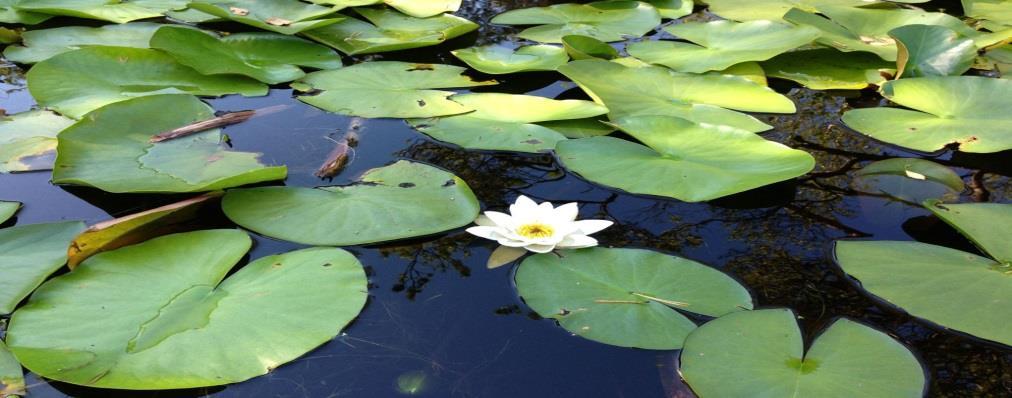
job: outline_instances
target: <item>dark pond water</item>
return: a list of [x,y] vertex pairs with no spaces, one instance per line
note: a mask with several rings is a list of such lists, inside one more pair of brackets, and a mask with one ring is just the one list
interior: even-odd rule
[[[618,224],[598,235],[604,246],[652,248],[690,258],[724,270],[748,286],[761,307],[789,307],[798,311],[808,340],[837,317],[848,316],[886,331],[915,350],[929,371],[931,397],[1012,396],[1012,350],[935,328],[862,295],[832,262],[829,249],[833,240],[847,237],[923,241],[975,252],[972,245],[925,210],[855,184],[853,170],[871,161],[894,157],[923,157],[954,168],[971,188],[958,200],[1006,202],[1012,199],[1010,154],[925,156],[885,146],[841,127],[838,119],[845,109],[885,104],[874,92],[815,92],[774,80],[773,87],[798,102],[799,114],[762,117],[777,128],[764,136],[813,153],[818,161],[817,169],[805,177],[708,203],[690,204],[672,200],[631,195],[603,188],[566,173],[549,155],[533,156],[466,151],[432,141],[398,120],[361,121],[361,143],[350,166],[334,180],[321,180],[311,175],[334,146],[330,140],[360,121],[324,112],[293,99],[289,89],[279,87],[263,98],[228,97],[210,101],[220,112],[283,105],[283,110],[225,129],[237,149],[263,152],[265,161],[289,165],[288,186],[316,186],[348,183],[365,170],[405,158],[425,162],[450,170],[467,181],[487,208],[500,209],[520,194],[557,203],[580,201],[582,218],[609,218]],[[483,265],[494,244],[457,230],[432,238],[389,245],[350,248],[366,266],[371,281],[369,302],[357,320],[332,342],[263,377],[229,387],[154,393],[119,393],[50,382],[28,375],[31,397],[202,397],[394,397],[408,395],[431,397],[692,397],[676,373],[678,351],[653,351],[618,348],[575,337],[533,314],[516,295],[510,269],[487,270]],[[78,219],[91,223],[152,208],[186,196],[113,195],[90,189],[52,186],[47,172],[0,176],[0,199],[26,203],[15,222],[22,224]],[[508,39],[509,29],[486,25],[478,32],[430,50],[384,54],[383,59],[459,64],[447,50]],[[578,98],[583,94],[551,73],[508,76],[495,91]],[[0,105],[11,114],[33,106],[17,67],[7,66]],[[547,1],[467,1],[460,14],[481,24],[506,9],[551,3]],[[250,258],[297,249],[299,245],[259,237]],[[200,227],[231,226],[219,213],[201,222]],[[959,14],[959,5],[934,3],[938,6]],[[224,24],[221,29],[243,28]]]

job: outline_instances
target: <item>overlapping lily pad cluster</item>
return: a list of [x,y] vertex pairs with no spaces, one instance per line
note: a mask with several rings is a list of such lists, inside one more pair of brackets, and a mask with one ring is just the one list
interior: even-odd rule
[[[966,20],[909,6],[920,1],[818,0],[708,0],[708,11],[723,20],[682,20],[696,5],[687,0],[603,1],[512,10],[493,18],[492,24],[528,26],[517,33],[524,45],[504,43],[455,50],[451,53],[476,71],[491,75],[556,71],[577,85],[590,101],[462,90],[497,84],[460,66],[367,60],[344,68],[341,57],[437,45],[477,29],[478,24],[453,15],[461,0],[0,0],[0,22],[30,26],[3,54],[9,61],[32,65],[27,75],[29,91],[42,108],[0,120],[0,173],[53,169],[53,183],[89,186],[113,193],[220,192],[89,228],[78,222],[18,226],[0,230],[0,314],[12,314],[6,346],[0,344],[0,395],[22,391],[18,362],[42,376],[75,384],[126,389],[164,389],[226,384],[261,375],[335,337],[363,308],[368,288],[362,266],[347,250],[317,247],[261,258],[225,278],[250,247],[250,236],[239,230],[210,230],[163,235],[155,225],[217,202],[236,224],[270,237],[321,247],[368,244],[434,234],[468,225],[480,212],[478,200],[464,181],[445,170],[407,160],[369,171],[351,186],[231,188],[286,179],[286,167],[261,163],[257,154],[227,150],[218,128],[159,143],[152,136],[215,116],[200,97],[267,94],[270,85],[290,84],[303,102],[337,114],[371,118],[401,118],[424,135],[468,149],[553,154],[566,169],[596,183],[630,192],[694,202],[711,200],[801,176],[816,167],[812,155],[758,135],[773,128],[750,113],[795,113],[795,103],[767,86],[767,77],[789,80],[817,90],[878,88],[885,98],[901,106],[851,110],[842,117],[847,126],[876,139],[919,151],[995,152],[1012,149],[1012,87],[1005,75],[1012,60],[1010,2],[963,0]],[[756,310],[749,290],[722,272],[690,260],[646,250],[593,248],[532,255],[521,263],[515,276],[519,293],[535,311],[575,334],[608,344],[651,349],[683,349],[681,372],[702,397],[739,396],[762,390],[777,396],[921,396],[926,382],[919,363],[901,343],[867,326],[843,318],[830,326],[807,351],[790,310]],[[840,242],[836,253],[842,267],[872,293],[939,324],[1009,345],[1008,329],[965,311],[965,304],[1009,320],[1008,252],[994,236],[1008,236],[1006,221],[999,230],[977,230],[975,219],[1008,219],[1009,205],[945,205],[928,201],[927,207],[976,241],[992,258],[900,243]],[[979,279],[994,287],[987,293],[925,301],[939,285],[968,287]],[[100,27],[29,28],[56,15],[112,22]],[[203,30],[198,23],[224,20],[259,28],[258,32],[232,33]],[[876,261],[915,252],[925,261]],[[76,270],[44,283],[47,277],[68,262]],[[12,216],[19,204],[0,203],[0,219]],[[896,167],[925,178],[904,165],[880,165],[881,174]],[[272,322],[250,329],[251,320],[270,317]],[[640,40],[654,30],[662,40]],[[134,21],[164,17],[164,23]],[[720,317],[698,328],[697,321]],[[931,176],[951,183],[945,173]]]

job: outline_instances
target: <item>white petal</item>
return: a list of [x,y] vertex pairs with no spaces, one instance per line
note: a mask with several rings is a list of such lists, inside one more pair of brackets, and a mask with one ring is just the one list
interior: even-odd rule
[[490,221],[496,225],[507,229],[511,229],[515,228],[514,221],[510,215],[504,213],[492,211],[486,211],[484,214]]
[[575,222],[576,226],[582,234],[587,235],[595,233],[607,228],[615,224],[611,221],[605,220],[581,220]]
[[492,240],[498,240],[502,236],[498,232],[499,227],[479,226],[466,228],[466,232],[479,237]]
[[531,244],[526,246],[525,245],[525,249],[537,253],[547,253],[552,251],[555,247],[555,245],[547,245]]
[[488,217],[485,215],[479,215],[474,222],[476,225],[483,226],[497,226],[497,224]]
[[584,235],[573,234],[568,236],[559,243],[556,247],[563,248],[574,249],[590,247],[597,246],[598,242],[597,240],[591,237]]
[[555,219],[561,222],[570,222],[575,221],[577,217],[579,212],[579,208],[576,202],[571,202],[558,207],[554,209],[554,215]]
[[533,217],[537,212],[538,204],[524,195],[520,195],[514,204],[510,206],[509,210],[511,215],[514,217],[523,217],[521,218]]
[[506,238],[501,238],[496,241],[502,246],[517,247],[525,247],[531,243],[528,242]]

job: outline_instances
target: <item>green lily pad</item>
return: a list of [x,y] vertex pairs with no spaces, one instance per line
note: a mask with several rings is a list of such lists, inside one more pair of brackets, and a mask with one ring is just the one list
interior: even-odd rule
[[674,116],[696,122],[731,126],[753,132],[765,131],[772,127],[750,116],[724,108],[744,111],[778,113],[793,113],[797,109],[792,101],[768,88],[742,77],[721,75],[700,75],[675,72],[663,67],[627,67],[615,62],[600,60],[580,60],[558,67],[560,72],[576,83],[596,101],[610,109],[609,117],[614,120],[629,116],[654,115]]
[[855,183],[862,187],[862,190],[874,190],[885,193],[891,196],[912,202],[918,203],[926,199],[942,197],[946,195],[964,191],[964,184],[960,176],[950,168],[928,160],[915,158],[895,158],[873,162],[863,167],[855,173],[856,178]]
[[954,204],[943,204],[936,200],[925,202],[925,207],[941,219],[956,229],[973,242],[982,250],[999,261],[1007,264],[1012,262],[1012,247],[1008,243],[1008,238],[1012,232],[1012,205],[992,203]]
[[225,275],[240,261],[252,244],[247,234],[237,230],[207,230],[165,236],[88,258],[77,270],[47,282],[12,317],[6,343],[25,367],[42,377],[90,387],[140,390],[189,388],[234,383],[264,374],[331,340],[360,312],[367,298],[367,279],[361,265],[349,252],[333,248],[310,248],[257,259],[225,279]]
[[1006,0],[961,0],[965,16],[980,20],[990,21],[1008,26],[1012,26],[1012,3]]
[[954,31],[944,26],[930,25],[905,25],[890,31],[889,35],[896,41],[898,47],[897,64],[897,76],[903,78],[912,77],[960,75],[968,71],[977,55],[977,50],[973,40],[962,38]]
[[0,397],[13,397],[25,395],[25,382],[21,365],[11,353],[4,343],[0,340]]
[[174,2],[161,0],[112,1],[106,0],[22,0],[16,3],[16,8],[23,11],[52,15],[58,15],[107,21],[115,23],[125,23],[136,20],[162,17],[162,14],[178,5]]
[[613,126],[605,121],[598,118],[585,118],[579,119],[550,121],[538,123],[538,125],[549,128],[563,135],[568,138],[584,138],[607,135],[617,130]]
[[642,0],[645,2],[655,7],[663,18],[672,19],[677,19],[692,13],[694,5],[692,0]]
[[[872,0],[706,0],[710,12],[727,19],[739,21],[766,20],[780,20],[792,7],[808,12],[817,12],[819,7],[826,6],[858,7],[886,3],[882,1]],[[895,3],[923,3],[929,0],[896,0]]]
[[652,30],[662,21],[656,8],[646,3],[634,1],[599,1],[586,4],[560,4],[543,7],[535,7],[508,11],[498,15],[490,21],[495,24],[510,25],[541,25],[523,30],[518,36],[524,39],[546,43],[561,43],[562,37],[569,35],[583,35],[607,42],[621,41],[633,37],[640,37]]
[[591,37],[579,35],[567,35],[561,39],[564,48],[571,58],[575,60],[592,59],[598,58],[608,60],[614,59],[619,57],[619,52],[613,47],[606,43]]
[[479,206],[477,199],[464,181],[450,173],[427,165],[405,161],[399,161],[392,165],[370,170],[363,175],[356,184],[315,188],[268,187],[232,190],[223,198],[222,208],[229,219],[246,228],[270,237],[306,244],[340,246],[375,243],[430,235],[467,225],[478,216]]
[[0,173],[16,172],[36,170],[47,170],[52,168],[52,158],[34,158],[51,153],[56,149],[57,143],[56,135],[75,121],[48,111],[36,110],[13,115],[0,119]]
[[815,168],[815,159],[809,154],[763,138],[751,132],[731,127],[695,123],[681,118],[666,116],[639,116],[621,119],[615,123],[618,128],[642,142],[646,146],[612,137],[598,137],[561,141],[556,149],[559,159],[566,168],[593,182],[635,193],[670,197],[689,202],[705,201],[749,190],[802,175]]
[[451,51],[453,55],[478,71],[489,74],[505,74],[532,71],[553,71],[570,60],[565,48],[549,45],[537,45],[525,46],[514,49],[510,47],[499,45],[486,45],[488,46],[473,47]]
[[83,222],[69,222],[42,224],[33,224],[0,229],[0,274],[5,275],[0,281],[0,314],[8,314],[51,274],[60,268],[66,263],[68,247],[73,238],[85,229]]
[[895,39],[889,36],[889,32],[898,27],[917,24],[924,25],[934,25],[947,27],[964,36],[971,37],[978,33],[955,17],[942,13],[903,9],[867,9],[850,7],[822,6],[817,10],[829,19],[798,9],[791,9],[783,18],[797,25],[808,25],[821,31],[821,36],[817,39],[818,43],[847,52],[858,51],[871,52],[888,61],[895,61],[897,57],[897,47]]
[[213,109],[193,96],[172,94],[141,97],[105,106],[87,115],[85,119],[63,131],[59,137],[58,154],[53,174],[53,183],[91,186],[113,193],[136,192],[193,192],[210,191],[247,184],[284,179],[287,172],[285,167],[268,167],[258,161],[258,154],[228,151],[223,148],[220,130],[214,129],[160,143],[148,142],[153,135],[213,117]]
[[461,5],[461,0],[309,0],[312,2],[318,4],[339,6],[340,7],[358,7],[371,5],[384,4],[394,8],[403,13],[418,18],[424,18],[439,15],[444,13],[457,11]]
[[91,111],[105,105],[141,96],[174,93],[214,96],[229,94],[240,94],[246,96],[258,96],[267,94],[267,86],[252,79],[240,76],[205,76],[194,70],[178,63],[170,56],[157,50],[120,47],[87,47],[58,55],[36,64],[26,75],[29,90],[40,105],[50,108],[66,116],[78,118]]
[[567,137],[549,128],[536,124],[541,122],[590,118],[608,113],[606,108],[593,102],[578,100],[556,100],[534,96],[493,93],[455,95],[450,99],[476,111],[467,114],[431,119],[413,119],[408,122],[416,129],[438,140],[452,143],[468,149],[513,151],[537,153],[554,149],[557,143]]
[[714,317],[752,308],[752,299],[748,291],[732,278],[717,270],[687,259],[647,250],[591,248],[534,255],[524,260],[515,273],[517,291],[527,304],[542,317],[554,319],[569,332],[588,339],[617,346],[667,350],[681,348],[685,338],[697,325],[680,312]]
[[0,23],[35,25],[51,18],[52,15],[25,11],[16,6],[22,0],[0,0]]
[[832,48],[815,49],[794,51],[782,54],[761,63],[763,69],[769,77],[791,80],[811,89],[818,90],[849,89],[863,89],[871,84],[879,85],[887,80],[883,73],[892,76],[895,72],[895,65],[869,53],[857,52],[844,53]]
[[306,31],[302,34],[312,39],[337,49],[348,55],[376,53],[409,49],[436,45],[476,30],[478,25],[466,19],[447,14],[426,18],[416,18],[404,15],[392,10],[363,8],[356,11],[370,22],[349,17],[338,23],[321,28]]
[[722,70],[743,62],[756,61],[764,61],[784,52],[810,43],[819,36],[819,31],[813,27],[802,26],[793,27],[770,21],[754,21],[741,23],[729,21],[716,21],[707,23],[691,22],[669,26],[664,30],[680,38],[696,44],[672,41],[647,41],[630,44],[627,51],[630,55],[650,63],[663,65],[678,71],[699,73],[716,70]]
[[925,152],[939,151],[950,145],[957,145],[960,152],[989,153],[1012,149],[1012,116],[1008,111],[1012,106],[1012,82],[1006,79],[964,76],[947,76],[902,79],[885,83],[882,87],[882,95],[891,101],[915,110],[882,107],[851,110],[843,114],[843,122],[852,129],[888,143]]
[[299,88],[322,90],[320,94],[298,96],[301,101],[334,113],[373,118],[424,118],[465,113],[474,110],[449,99],[453,92],[436,90],[442,88],[468,87],[497,84],[493,81],[477,81],[461,74],[467,70],[457,66],[434,64],[419,64],[393,61],[362,62],[347,68],[310,73],[295,86]]
[[208,0],[199,0],[189,3],[190,8],[225,19],[267,30],[290,35],[340,22],[347,17],[339,15],[333,15],[338,9],[331,7],[324,7],[306,3],[296,0],[228,0],[224,1]]
[[163,26],[151,38],[151,47],[167,52],[180,63],[193,68],[204,75],[228,74],[238,74],[251,77],[264,83],[275,84],[296,80],[306,75],[298,66],[307,66],[328,69],[342,67],[341,56],[329,48],[296,37],[264,32],[235,34],[219,38],[210,33],[182,26]]
[[926,390],[924,371],[917,359],[908,349],[885,333],[846,318],[836,320],[812,342],[811,347],[805,352],[805,342],[792,311],[787,309],[770,309],[732,313],[704,324],[689,335],[682,352],[679,372],[699,398],[764,396],[771,397],[821,398],[867,397],[921,398]]
[[161,24],[142,22],[134,22],[117,25],[108,25],[96,28],[77,26],[71,26],[27,31],[22,34],[22,45],[9,46],[4,51],[4,57],[13,62],[28,64],[36,63],[62,53],[88,46],[109,46],[143,48],[149,48],[149,42],[151,37]]
[[21,207],[21,202],[0,201],[0,223],[3,223],[10,219]]

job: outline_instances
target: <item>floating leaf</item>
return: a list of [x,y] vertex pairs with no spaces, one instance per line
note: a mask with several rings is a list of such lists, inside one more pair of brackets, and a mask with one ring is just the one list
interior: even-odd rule
[[517,260],[529,252],[526,249],[522,248],[506,246],[499,246],[491,253],[486,265],[488,269],[494,269],[513,262]]
[[108,25],[96,28],[77,26],[70,26],[28,31],[24,32],[22,36],[22,45],[9,46],[4,51],[4,57],[11,61],[26,64],[36,63],[62,53],[89,46],[111,46],[141,48],[148,48],[150,39],[154,32],[162,25],[154,23],[142,22],[135,22],[118,25]]
[[888,143],[926,152],[937,151],[954,144],[962,152],[989,153],[1012,149],[1012,135],[1008,134],[1012,126],[1012,115],[1008,111],[1012,106],[1012,82],[1004,79],[964,76],[949,76],[902,79],[885,83],[882,87],[882,95],[895,103],[914,109],[910,110],[884,107],[850,110],[843,115],[843,122],[852,129]]
[[583,138],[592,137],[610,134],[616,130],[613,126],[598,118],[586,118],[584,119],[562,120],[537,123],[541,126],[549,128],[563,135],[568,138]]
[[20,0],[16,6],[19,10],[50,15],[58,15],[101,20],[117,23],[124,23],[141,19],[162,17],[162,13],[173,8],[164,6],[173,2],[149,0],[131,1],[87,0]]
[[566,168],[593,182],[635,193],[670,197],[689,202],[705,201],[749,190],[802,175],[814,169],[815,159],[809,154],[763,138],[751,132],[731,127],[695,123],[681,118],[665,116],[640,116],[621,119],[615,123],[617,127],[647,145],[646,146],[612,137],[598,137],[561,141],[556,149],[559,159]]
[[699,73],[716,70],[722,70],[743,62],[766,60],[786,51],[808,44],[820,35],[818,30],[809,26],[792,27],[770,21],[754,21],[741,23],[729,21],[716,21],[707,23],[689,22],[670,26],[664,29],[679,38],[693,42],[689,43],[673,41],[647,41],[630,44],[628,50],[630,55],[650,63],[663,65],[678,71]]
[[610,345],[651,349],[679,349],[686,336],[697,326],[680,311],[698,315],[717,316],[752,308],[752,299],[748,291],[733,279],[717,270],[687,259],[646,250],[592,248],[534,255],[525,259],[516,272],[516,288],[526,304],[543,317],[556,320],[563,328],[579,336]]
[[271,237],[307,244],[340,246],[375,243],[435,234],[469,224],[477,217],[479,209],[478,201],[465,182],[448,172],[427,165],[405,161],[400,161],[389,166],[373,169],[365,173],[356,184],[315,188],[270,187],[230,190],[223,199],[222,208],[229,219],[246,228]]
[[[766,20],[778,20],[793,7],[808,12],[818,12],[818,7],[827,6],[837,6],[854,7],[885,3],[877,0],[705,0],[709,11],[723,18],[739,21]],[[896,3],[923,3],[929,0],[895,0]]]
[[13,397],[25,395],[25,382],[21,365],[11,353],[4,343],[0,340],[0,397]]
[[177,389],[234,383],[264,374],[331,340],[361,311],[367,297],[367,280],[360,263],[348,252],[333,248],[312,248],[260,258],[222,280],[252,245],[246,233],[235,230],[206,230],[165,236],[88,258],[77,270],[47,282],[13,315],[7,337],[9,347],[25,367],[42,377],[90,387],[125,389]]
[[561,41],[567,53],[575,60],[592,59],[597,58],[609,60],[619,57],[618,51],[610,45],[606,43],[591,37],[579,35],[568,35],[563,37]]
[[36,161],[28,161],[29,158],[37,157],[50,153],[56,149],[57,143],[56,137],[59,132],[72,124],[73,120],[58,115],[48,111],[37,110],[17,114],[0,119],[0,163],[0,173],[36,170],[49,170],[52,166],[52,158]]
[[209,191],[253,183],[283,179],[286,175],[286,167],[267,167],[257,161],[258,154],[227,151],[222,147],[220,130],[215,129],[160,143],[151,143],[150,139],[153,135],[211,117],[214,112],[211,108],[193,96],[173,94],[141,97],[105,106],[91,113],[83,120],[60,133],[57,160],[53,175],[53,183],[91,186],[110,192],[194,192]]
[[411,125],[420,131],[438,140],[453,143],[469,149],[498,150],[536,153],[554,149],[557,142],[566,139],[564,135],[535,123],[558,120],[582,119],[607,114],[607,108],[589,101],[575,100],[556,100],[534,96],[492,93],[456,95],[450,99],[476,111],[467,114],[433,119],[416,119],[409,121]]
[[394,118],[424,118],[464,113],[473,110],[447,98],[455,93],[433,89],[478,86],[496,83],[492,81],[476,81],[461,74],[467,69],[450,65],[409,63],[392,61],[362,62],[347,68],[310,73],[300,81],[300,86],[323,91],[319,94],[298,96],[301,101],[334,113],[373,118],[385,117]]
[[1008,243],[1008,238],[1012,232],[1012,205],[991,203],[955,204],[943,204],[936,200],[925,202],[925,207],[976,244],[980,249],[999,261],[1007,264],[1012,262],[1012,247]]
[[0,224],[4,223],[12,217],[19,210],[21,206],[21,202],[0,201]]
[[755,396],[760,391],[762,396],[808,398],[865,397],[920,398],[926,392],[924,370],[916,358],[908,349],[885,333],[846,318],[838,319],[817,337],[805,353],[805,343],[792,311],[787,309],[770,309],[732,313],[704,324],[689,335],[680,357],[680,373],[699,398]]
[[889,36],[896,40],[898,46],[897,65],[897,77],[939,76],[960,75],[969,70],[977,54],[976,48],[973,40],[959,37],[956,32],[944,26],[928,25],[905,25],[890,31]]
[[102,222],[91,226],[72,240],[68,253],[67,266],[72,269],[88,258],[99,253],[138,243],[160,236],[193,228],[184,224],[201,215],[200,210],[211,204],[217,205],[223,192],[217,191],[194,198],[170,204],[146,211]]
[[861,52],[844,53],[834,49],[813,49],[794,51],[779,55],[767,61],[762,62],[761,66],[769,77],[791,80],[811,89],[818,90],[847,89],[862,89],[871,84],[879,85],[887,80],[882,73],[890,75],[894,73],[895,65],[885,61],[875,55]]
[[1008,26],[1012,26],[1012,4],[1007,0],[961,0],[962,5],[965,16],[980,20],[984,20],[991,21]]
[[768,88],[741,77],[718,75],[700,75],[674,72],[662,67],[627,67],[614,62],[599,60],[580,60],[559,67],[560,72],[583,88],[595,101],[604,105],[610,110],[609,117],[614,120],[629,116],[652,115],[675,116],[697,122],[731,126],[753,132],[765,131],[772,127],[750,116],[723,108],[755,112],[792,113],[796,110],[792,101]]
[[356,7],[380,4],[385,4],[413,17],[422,18],[434,16],[449,12],[455,12],[461,7],[461,0],[309,0],[313,3],[327,5],[333,5],[341,7]]
[[64,265],[67,259],[67,249],[72,239],[85,228],[83,223],[75,221],[46,224],[33,224],[0,229],[0,273],[3,277],[0,281],[0,314],[8,314],[51,274]]
[[517,37],[530,40],[547,43],[560,43],[563,36],[571,35],[583,35],[607,42],[621,41],[631,37],[640,37],[655,28],[661,22],[660,15],[654,7],[646,3],[634,1],[600,1],[586,4],[560,4],[543,7],[535,7],[508,11],[498,15],[490,21],[495,24],[512,25],[541,25],[523,30]]
[[200,0],[189,3],[190,8],[209,14],[262,29],[290,35],[336,23],[347,18],[339,15],[333,15],[338,9],[304,3],[297,0],[228,0],[224,1],[206,0]]
[[645,2],[655,7],[663,18],[676,19],[691,14],[694,5],[692,0],[642,0]]
[[873,162],[859,170],[856,175],[863,177],[885,175],[901,176],[918,180],[928,180],[944,185],[957,192],[964,190],[964,184],[960,176],[951,169],[928,160],[913,158],[894,158]]
[[463,61],[472,68],[487,74],[505,74],[532,71],[553,71],[560,66],[568,62],[569,58],[564,48],[550,45],[537,45],[525,46],[515,49],[500,45],[490,45],[486,46],[474,47],[451,51],[454,56]]
[[348,18],[338,23],[321,28],[302,32],[305,36],[335,48],[348,55],[366,54],[409,49],[436,45],[476,30],[478,25],[466,19],[447,14],[426,18],[415,18],[385,9],[371,9],[366,8],[356,10],[361,15],[366,18],[369,22]]
[[296,80],[306,75],[298,66],[306,66],[326,69],[331,68],[340,68],[342,64],[340,55],[328,48],[296,37],[265,32],[233,34],[220,39],[207,32],[180,26],[162,26],[151,39],[151,46],[169,54],[180,63],[193,68],[204,75],[225,74],[238,74],[248,76],[268,84],[275,84]]
[[25,11],[16,6],[22,0],[0,0],[0,23],[34,25],[52,18],[52,15]]
[[88,47],[57,55],[35,65],[27,74],[27,84],[32,95],[40,104],[67,116],[78,118],[89,112],[102,106],[140,96],[174,93],[215,96],[229,94],[240,94],[246,96],[266,95],[268,87],[256,81],[242,76],[205,76],[190,68],[178,63],[170,56],[157,50],[120,47]]

